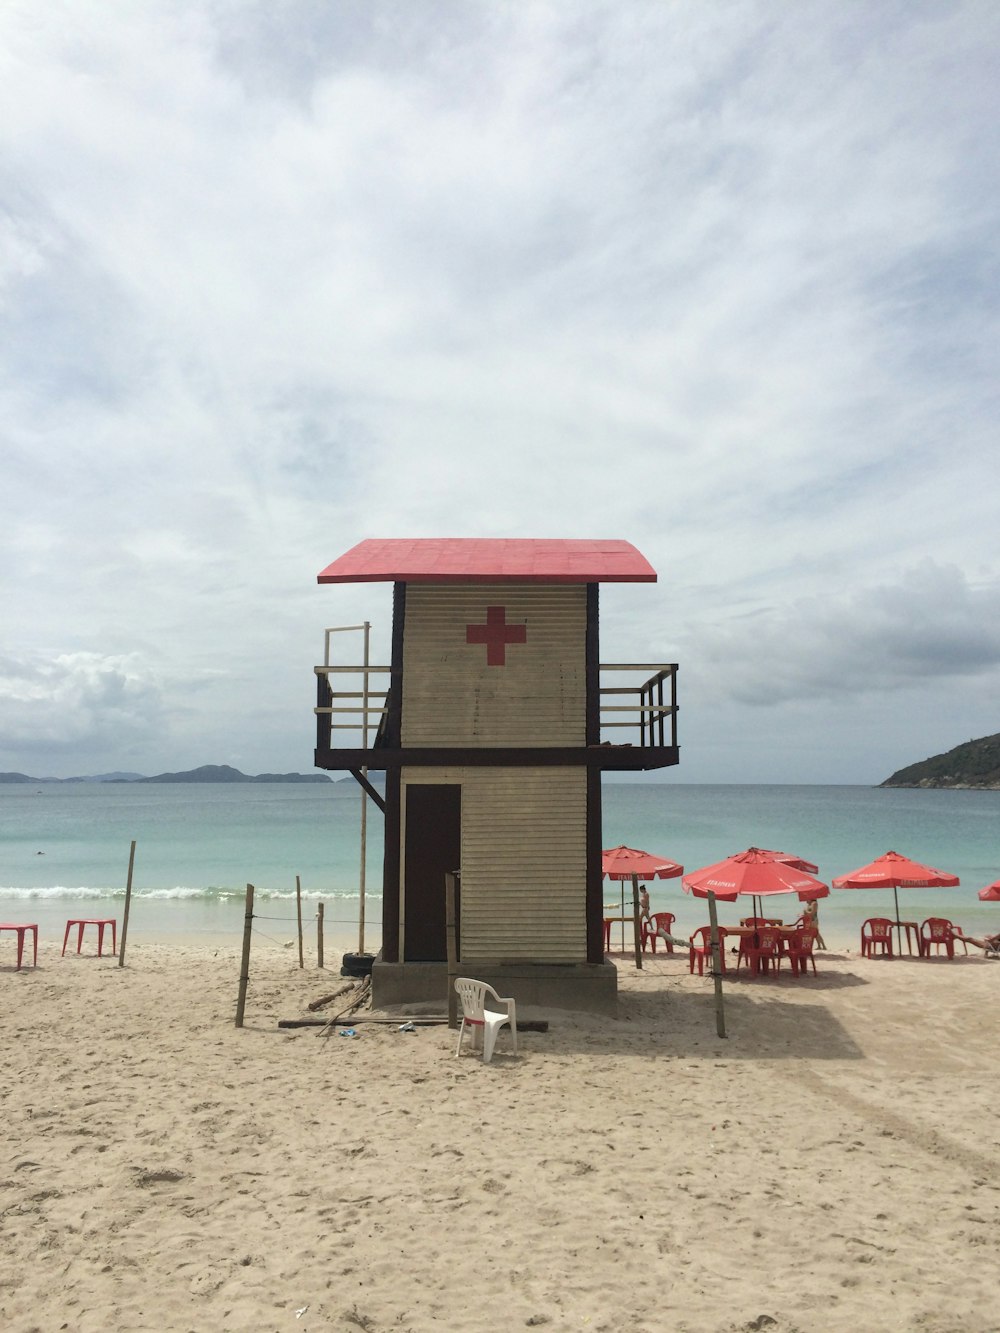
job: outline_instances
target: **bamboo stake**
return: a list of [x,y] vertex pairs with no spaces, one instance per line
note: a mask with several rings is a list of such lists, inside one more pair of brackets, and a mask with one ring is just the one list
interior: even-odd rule
[[710,925],[710,935],[714,984],[717,1034],[721,1039],[726,1037],[722,983],[722,966],[718,930],[717,909],[715,893],[710,890],[707,895],[709,907]]
[[302,907],[300,875],[296,875],[296,895],[297,923],[299,966],[300,970],[304,968],[303,937]]
[[457,993],[455,989],[455,982],[458,972],[458,966],[456,936],[456,874],[447,871],[445,875],[446,899],[446,921],[448,980],[448,1024],[450,1028],[458,1028],[457,1000]]
[[131,844],[127,880],[120,946],[118,961],[118,966],[123,968],[130,911],[134,860],[136,845],[136,841],[132,840]]
[[323,902],[319,902],[317,906],[317,967],[321,969],[324,967],[324,940],[323,936],[324,920],[324,906]]
[[633,903],[633,915],[635,960],[636,968],[641,970],[643,966],[641,950],[641,927],[639,911],[639,901],[638,876],[632,875]]
[[251,943],[254,897],[254,886],[248,882],[246,889],[246,900],[245,917],[239,989],[235,1026],[240,1029],[243,1025],[246,998],[249,976],[249,963]]

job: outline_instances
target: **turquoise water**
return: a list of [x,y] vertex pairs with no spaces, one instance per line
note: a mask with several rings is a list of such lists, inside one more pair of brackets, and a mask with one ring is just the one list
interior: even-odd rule
[[[242,930],[246,883],[254,883],[260,930],[283,940],[295,933],[295,878],[301,878],[304,922],[314,921],[317,901],[324,902],[326,927],[332,933],[355,933],[359,906],[361,792],[354,782],[325,784],[64,784],[0,787],[0,915],[6,920],[34,920],[50,934],[71,916],[122,916],[131,840],[136,842],[129,938],[237,937]],[[381,814],[368,802],[366,914],[376,931],[367,945],[379,944],[382,843]]]
[[[255,884],[260,928],[284,940],[294,933],[295,875],[301,878],[307,924],[322,899],[330,932],[356,933],[359,893],[361,793],[353,782],[309,785],[185,785],[83,784],[0,787],[0,918],[38,921],[44,937],[53,938],[70,915],[121,915],[131,839],[137,841],[130,938],[240,934],[246,882]],[[603,844],[627,843],[675,859],[691,870],[753,845],[782,849],[817,862],[824,882],[893,849],[961,876],[959,890],[900,890],[901,915],[915,919],[946,914],[972,934],[1000,924],[1000,905],[979,903],[976,890],[1000,876],[1000,792],[898,791],[846,786],[698,786],[670,783],[605,783]],[[824,934],[854,942],[862,918],[892,913],[892,891],[834,892],[819,905]],[[368,803],[367,945],[378,947],[381,910],[382,815]],[[652,908],[675,911],[682,934],[705,922],[707,908],[672,880],[650,885]],[[788,919],[798,914],[797,899],[779,898],[772,909]],[[723,922],[748,913],[746,905],[720,906]],[[607,884],[605,902],[618,898],[619,886]]]

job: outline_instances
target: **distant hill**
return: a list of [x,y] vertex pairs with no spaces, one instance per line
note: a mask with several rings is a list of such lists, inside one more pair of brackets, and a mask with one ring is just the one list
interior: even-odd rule
[[137,773],[118,772],[89,776],[82,776],[63,779],[49,777],[41,778],[14,772],[0,773],[0,784],[87,783],[180,783],[185,782],[198,783],[219,782],[242,783],[307,783],[328,782],[332,780],[326,773],[300,774],[296,773],[247,775],[234,768],[227,766],[207,765],[190,771],[174,773],[164,773],[150,778]]
[[328,782],[331,780],[327,774],[300,774],[296,773],[247,775],[236,769],[226,765],[206,765],[189,771],[170,773],[163,773],[155,776],[138,779],[140,783],[306,783]]
[[883,787],[935,788],[990,790],[1000,790],[1000,733],[966,742],[943,754],[937,755],[899,770],[879,785]]

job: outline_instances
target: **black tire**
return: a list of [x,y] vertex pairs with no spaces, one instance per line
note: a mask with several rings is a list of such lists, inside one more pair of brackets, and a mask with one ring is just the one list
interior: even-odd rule
[[342,960],[341,975],[349,977],[363,977],[370,976],[375,959],[373,954],[344,953]]

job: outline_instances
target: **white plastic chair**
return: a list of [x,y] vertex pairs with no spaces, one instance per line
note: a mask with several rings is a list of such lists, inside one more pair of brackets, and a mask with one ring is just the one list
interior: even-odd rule
[[[463,1013],[455,1055],[460,1054],[463,1039],[467,1028],[472,1030],[475,1047],[482,1046],[483,1062],[488,1064],[492,1058],[499,1030],[505,1024],[509,1024],[512,1041],[513,1053],[517,1052],[516,1010],[514,998],[500,998],[495,990],[486,983],[465,977],[455,979],[455,988],[461,1002]],[[487,996],[492,1001],[493,1005],[487,1005]]]

